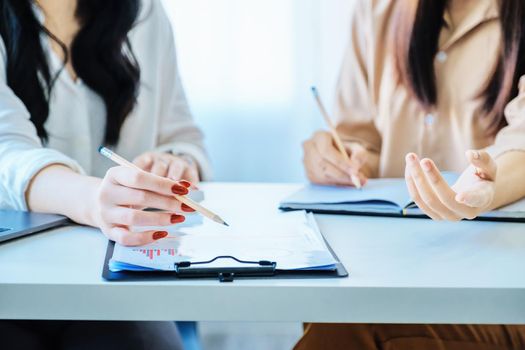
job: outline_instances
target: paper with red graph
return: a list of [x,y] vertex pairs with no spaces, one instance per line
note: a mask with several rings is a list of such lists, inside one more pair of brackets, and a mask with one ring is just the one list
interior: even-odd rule
[[[195,262],[209,261],[218,256],[232,256],[245,261],[257,261],[264,260],[275,261],[278,269],[301,269],[320,268],[333,269],[337,262],[327,247],[312,214],[301,212],[282,213],[278,212],[271,217],[263,218],[253,217],[235,220],[231,227],[224,227],[213,223],[208,220],[198,220],[192,224],[191,217],[186,224],[171,227],[167,238],[143,247],[126,247],[116,244],[113,256],[110,262],[110,270],[114,271],[129,270],[143,270],[147,269],[171,271],[175,269],[175,264],[182,261]],[[223,261],[216,262],[221,266],[236,265],[235,261]]]

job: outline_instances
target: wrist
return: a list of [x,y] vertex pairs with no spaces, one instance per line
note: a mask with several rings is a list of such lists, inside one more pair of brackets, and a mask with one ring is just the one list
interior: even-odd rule
[[74,220],[81,224],[97,227],[99,226],[99,213],[97,209],[99,207],[98,203],[99,191],[100,186],[102,182],[102,179],[93,177],[88,177],[84,187],[85,191],[85,200],[80,202],[81,204],[78,215],[78,220]]

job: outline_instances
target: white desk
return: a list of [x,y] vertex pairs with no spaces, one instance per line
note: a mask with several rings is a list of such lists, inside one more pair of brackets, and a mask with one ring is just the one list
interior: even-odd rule
[[[450,224],[417,219],[401,219],[348,216],[317,216],[322,231],[330,244],[349,271],[351,276],[345,279],[265,280],[238,280],[232,283],[193,280],[166,282],[109,283],[101,279],[101,272],[107,241],[97,230],[83,227],[65,227],[0,245],[0,318],[27,319],[164,320],[253,321],[381,322],[438,323],[525,323],[525,224],[466,222]],[[249,211],[244,202],[256,203],[252,210],[274,210],[281,198],[297,189],[299,185],[205,184],[206,204],[222,213],[235,210]]]

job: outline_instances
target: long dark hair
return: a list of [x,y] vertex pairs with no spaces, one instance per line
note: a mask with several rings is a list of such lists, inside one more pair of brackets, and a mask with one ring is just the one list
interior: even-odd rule
[[40,23],[33,10],[33,0],[0,0],[0,34],[5,44],[7,53],[7,84],[25,105],[41,139],[46,142],[48,136],[44,126],[49,114],[49,100],[56,77],[51,74],[46,54],[41,43],[40,36],[43,32],[63,48],[66,60],[70,59],[79,78],[103,99],[106,109],[105,143],[114,144],[118,141],[120,130],[127,116],[134,107],[140,78],[140,70],[128,39],[128,33],[136,22],[140,9],[140,0],[77,0],[76,16],[80,24],[80,29],[71,46],[71,56],[68,55],[66,47]]
[[[444,14],[448,0],[411,0],[411,1],[397,1],[393,23],[392,33],[396,33],[392,38],[397,71],[401,83],[406,86],[422,107],[428,110],[437,104],[436,79],[434,69],[434,58],[437,52],[439,35],[444,23]],[[488,135],[494,135],[507,124],[504,115],[504,107],[512,98],[518,94],[518,80],[525,72],[525,2],[521,0],[500,0],[499,11],[503,41],[500,49],[498,62],[493,74],[480,92],[478,97],[483,99],[483,109]]]

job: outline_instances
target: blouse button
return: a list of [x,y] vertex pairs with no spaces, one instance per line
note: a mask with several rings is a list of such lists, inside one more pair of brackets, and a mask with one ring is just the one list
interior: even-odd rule
[[440,51],[436,54],[436,58],[438,62],[443,63],[447,60],[448,56],[446,52],[442,51]]
[[430,126],[434,124],[435,118],[436,117],[432,114],[427,114],[424,118],[424,122],[426,126]]

